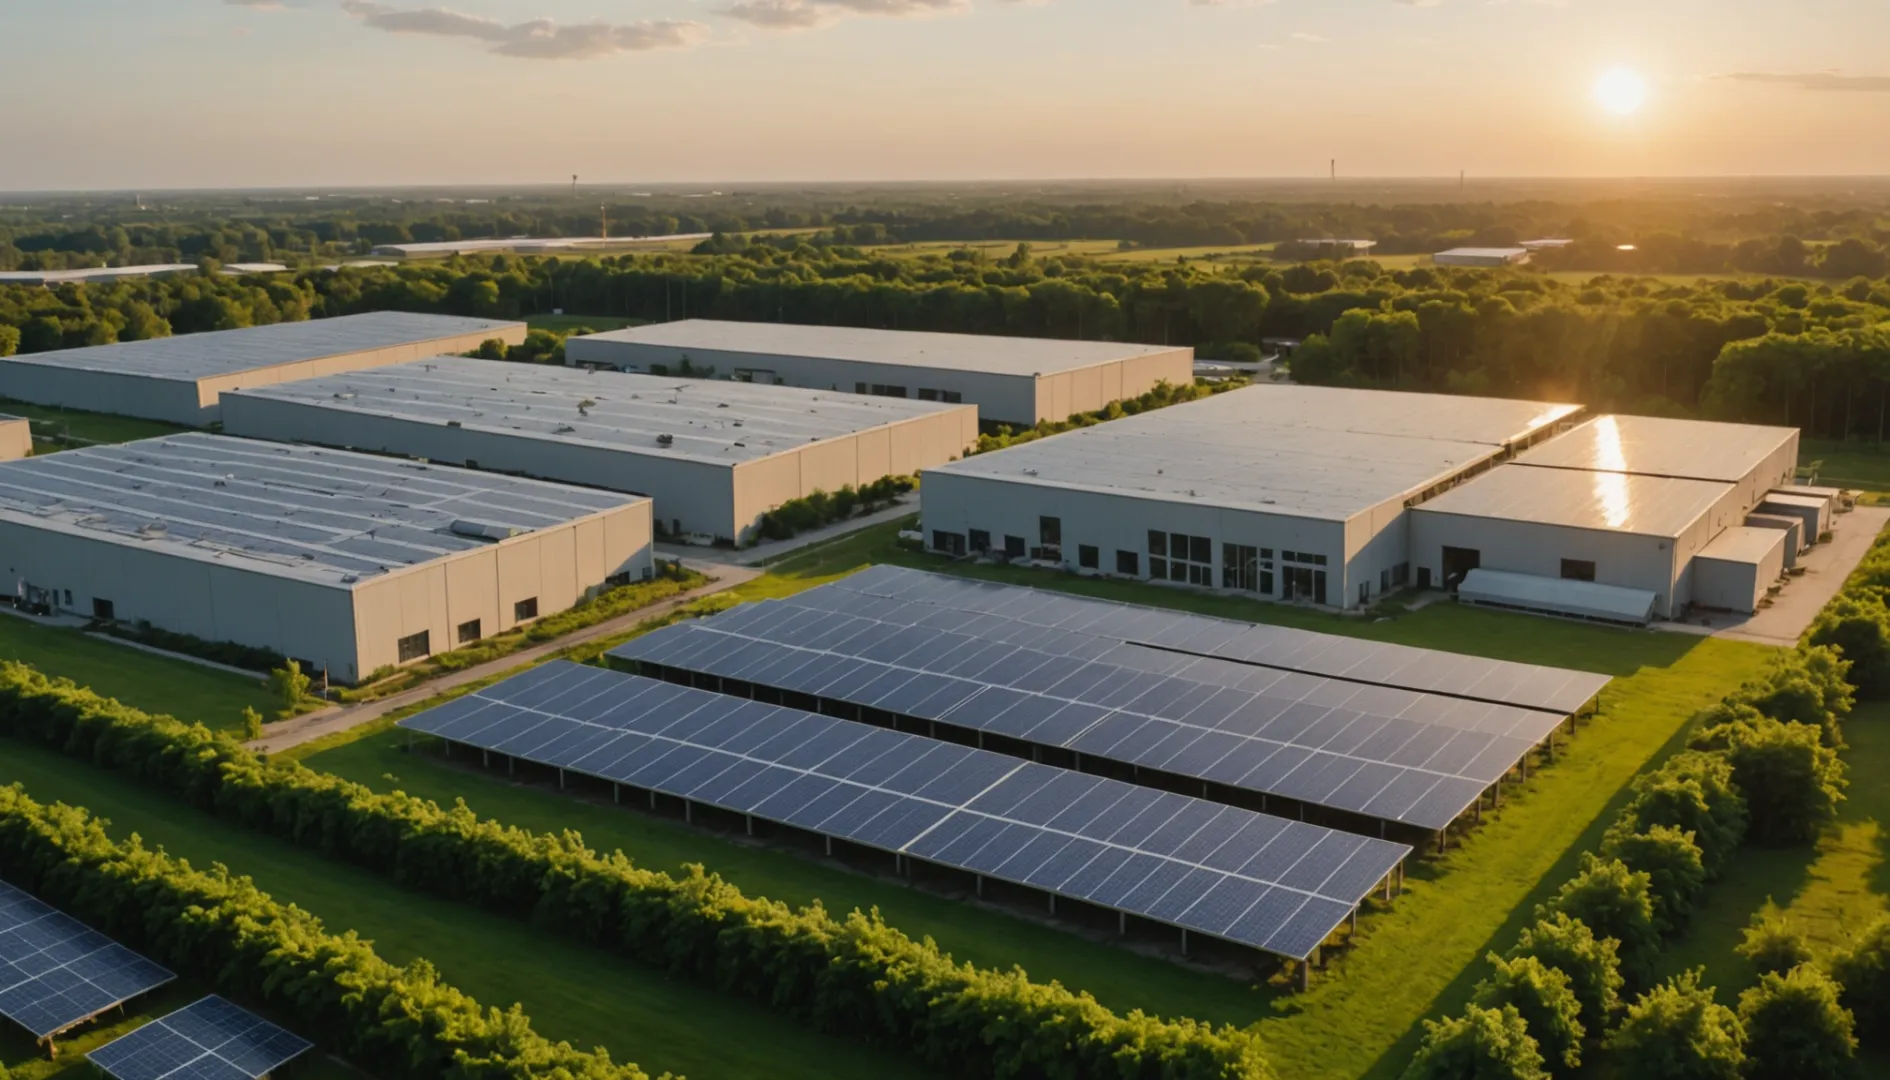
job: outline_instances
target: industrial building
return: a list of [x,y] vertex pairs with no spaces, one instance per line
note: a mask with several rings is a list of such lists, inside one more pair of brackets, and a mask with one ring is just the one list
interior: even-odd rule
[[0,359],[0,397],[37,404],[153,419],[186,426],[207,426],[220,420],[220,396],[223,392],[402,362],[439,354],[471,351],[490,338],[519,345],[528,331],[524,323],[389,311],[135,341]]
[[1481,248],[1463,247],[1436,253],[1432,257],[1434,263],[1440,265],[1491,268],[1524,264],[1530,260],[1531,253],[1529,249],[1521,247],[1505,248]]
[[1193,377],[1193,349],[1116,343],[703,320],[686,320],[570,338],[566,348],[567,364],[670,375],[689,370],[718,378],[953,403],[976,404],[983,422],[1033,425],[1042,420],[1060,421],[1151,390],[1160,382],[1189,386]]
[[921,471],[961,456],[977,440],[977,410],[968,405],[862,397],[846,393],[518,364],[454,356],[247,390],[224,396],[224,426],[229,433],[393,453],[652,496],[660,532],[741,542],[749,540],[764,513],[789,500]]
[[1358,258],[1367,256],[1376,246],[1377,241],[1365,239],[1322,239],[1301,239],[1294,242],[1299,246],[1316,249],[1320,252],[1334,258]]
[[[1689,605],[1750,613],[1787,565],[1788,532],[1775,528],[1746,528],[1751,512],[1800,499],[1813,517],[1828,501],[1771,493],[1792,479],[1797,455],[1797,429],[1609,415],[1596,418],[1518,457],[1512,462],[1413,510],[1411,558],[1419,573],[1449,587],[1470,586],[1475,600],[1501,603],[1504,580],[1471,573],[1479,569],[1558,582],[1516,590],[1512,605],[1542,609],[1544,587],[1568,605],[1567,613],[1596,616],[1589,610],[1607,605],[1621,622],[1680,617]],[[1634,591],[1633,601],[1608,600],[1589,584]]]
[[9,461],[31,456],[33,451],[30,423],[26,418],[10,415],[0,414],[0,461]]
[[929,547],[951,555],[988,554],[1092,573],[1203,586],[1350,609],[1410,583],[1428,587],[1437,579],[1421,565],[1414,580],[1407,510],[1555,433],[1581,407],[1526,401],[1265,384],[990,452],[924,472],[924,529]]
[[408,461],[189,432],[119,445],[90,447],[0,465],[0,553],[15,600],[30,609],[149,624],[164,630],[280,652],[339,682],[354,682],[379,669],[440,653],[570,607],[600,588],[650,577],[653,567],[650,501],[587,489]]
[[636,237],[526,237],[465,239],[448,241],[393,243],[374,246],[371,254],[407,258],[423,258],[496,253],[547,254],[566,252],[592,252],[610,248],[678,242],[696,242],[710,238],[710,232]]

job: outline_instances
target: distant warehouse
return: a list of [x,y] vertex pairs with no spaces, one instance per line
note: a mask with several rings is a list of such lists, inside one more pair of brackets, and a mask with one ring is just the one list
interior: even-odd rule
[[1521,247],[1507,248],[1456,248],[1434,254],[1432,258],[1435,264],[1457,266],[1494,268],[1527,263],[1531,256],[1531,250]]
[[[985,454],[924,473],[923,525],[929,547],[952,555],[992,554],[1090,572],[1216,588],[1350,609],[1412,582],[1406,510],[1554,433],[1580,406],[1485,398],[1271,385],[1242,389]],[[1419,569],[1415,584],[1433,585],[1427,570]]]
[[188,426],[206,426],[220,420],[219,397],[223,392],[408,361],[431,355],[472,351],[489,338],[520,344],[527,333],[524,323],[402,312],[379,312],[31,354],[0,360],[0,397],[44,405],[152,419]]
[[226,394],[224,426],[229,433],[394,453],[648,495],[654,498],[659,532],[748,541],[767,510],[814,492],[866,485],[889,475],[909,475],[956,458],[977,442],[977,411],[970,406],[862,397],[853,394],[444,357]]
[[950,403],[976,404],[981,421],[1028,425],[1100,409],[1114,401],[1140,396],[1161,382],[1187,386],[1193,379],[1193,349],[1101,342],[703,320],[687,320],[571,338],[565,347],[568,364],[673,374],[687,368],[721,378]]
[[371,456],[192,433],[0,463],[0,558],[20,603],[102,619],[145,622],[165,630],[277,651],[351,683],[382,667],[420,659],[568,608],[598,588],[645,578],[653,572],[649,501],[567,486]]

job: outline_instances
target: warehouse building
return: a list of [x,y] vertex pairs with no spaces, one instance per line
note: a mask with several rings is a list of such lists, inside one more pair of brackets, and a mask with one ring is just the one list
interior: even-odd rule
[[186,426],[207,426],[220,420],[220,396],[223,392],[396,363],[444,353],[468,352],[490,338],[519,345],[527,334],[524,323],[401,312],[379,312],[33,354],[0,360],[0,397],[37,404],[153,419]]
[[236,434],[386,452],[652,496],[660,533],[743,542],[751,538],[764,513],[789,500],[921,471],[961,456],[977,440],[977,411],[973,406],[864,397],[843,393],[444,357],[226,394],[224,430]]
[[653,568],[650,501],[586,489],[381,457],[193,433],[82,449],[0,464],[0,555],[17,602],[31,609],[153,625],[160,629],[281,652],[342,683],[454,648],[570,607],[601,588],[650,577]]
[[1149,391],[1161,382],[1189,386],[1193,377],[1193,349],[1098,342],[704,320],[686,320],[571,338],[565,350],[568,364],[661,374],[693,371],[725,379],[976,405],[982,422],[1033,425],[1042,420],[1061,421]]
[[31,456],[33,451],[30,423],[26,418],[16,416],[0,414],[0,461],[9,461]]
[[1437,253],[1432,256],[1434,264],[1452,266],[1494,268],[1527,263],[1531,255],[1530,250],[1522,247],[1504,248],[1482,248],[1462,247]]
[[1593,418],[1562,436],[1517,457],[1518,466],[1609,472],[1730,483],[1738,489],[1742,509],[1754,509],[1773,488],[1792,484],[1797,464],[1799,433],[1796,428],[1723,423],[1610,414]]
[[1421,567],[1413,583],[1407,510],[1553,434],[1580,406],[1500,399],[1267,384],[1241,389],[959,461],[924,473],[924,531],[930,548],[952,555],[991,554],[1091,573],[1195,585],[1350,609],[1407,584],[1430,585],[1435,578]]

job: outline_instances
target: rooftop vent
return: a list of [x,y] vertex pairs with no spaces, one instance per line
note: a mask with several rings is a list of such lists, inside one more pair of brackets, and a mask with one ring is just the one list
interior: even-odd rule
[[457,428],[462,427],[461,421],[457,420],[449,420],[445,423],[450,427]]
[[664,433],[657,436],[657,441],[658,445],[667,447],[673,445],[674,437],[672,434]]
[[497,541],[523,534],[526,530],[516,528],[511,526],[468,519],[456,519],[450,525],[448,531],[452,534],[470,538]]

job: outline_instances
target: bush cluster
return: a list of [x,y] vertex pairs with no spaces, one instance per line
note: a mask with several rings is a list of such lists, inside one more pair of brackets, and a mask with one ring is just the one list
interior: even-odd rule
[[605,1051],[583,1052],[536,1034],[521,1009],[488,1009],[447,983],[424,960],[398,968],[354,935],[329,933],[315,916],[273,898],[220,866],[202,872],[133,838],[123,844],[110,839],[100,821],[81,808],[35,803],[17,784],[0,790],[0,866],[10,881],[175,970],[212,984],[218,991],[295,1016],[297,1029],[378,1076],[416,1080],[452,1076],[468,1080],[644,1080],[646,1074],[634,1065],[613,1063]]
[[164,630],[144,621],[128,624],[120,622],[99,620],[88,624],[88,630],[176,653],[265,674],[282,665],[285,657],[273,650],[226,641],[211,641],[191,635]]
[[1030,980],[1022,970],[997,971],[956,963],[930,940],[916,942],[871,913],[835,918],[817,904],[801,909],[747,895],[696,865],[679,877],[638,867],[620,852],[600,855],[573,833],[538,835],[480,818],[461,802],[450,808],[397,792],[387,794],[294,764],[271,763],[201,726],[149,715],[14,662],[0,663],[0,732],[37,741],[134,778],[247,827],[431,892],[517,917],[661,969],[758,1002],[820,1030],[906,1050],[928,1067],[960,1075],[1261,1080],[1271,1075],[1255,1035],[1230,1028],[1109,1011],[1088,995]]
[[757,528],[763,540],[783,540],[834,523],[849,520],[859,514],[870,513],[891,505],[898,496],[917,489],[918,478],[909,476],[886,476],[857,488],[848,485],[831,494],[818,490],[807,496],[785,502],[763,515]]

